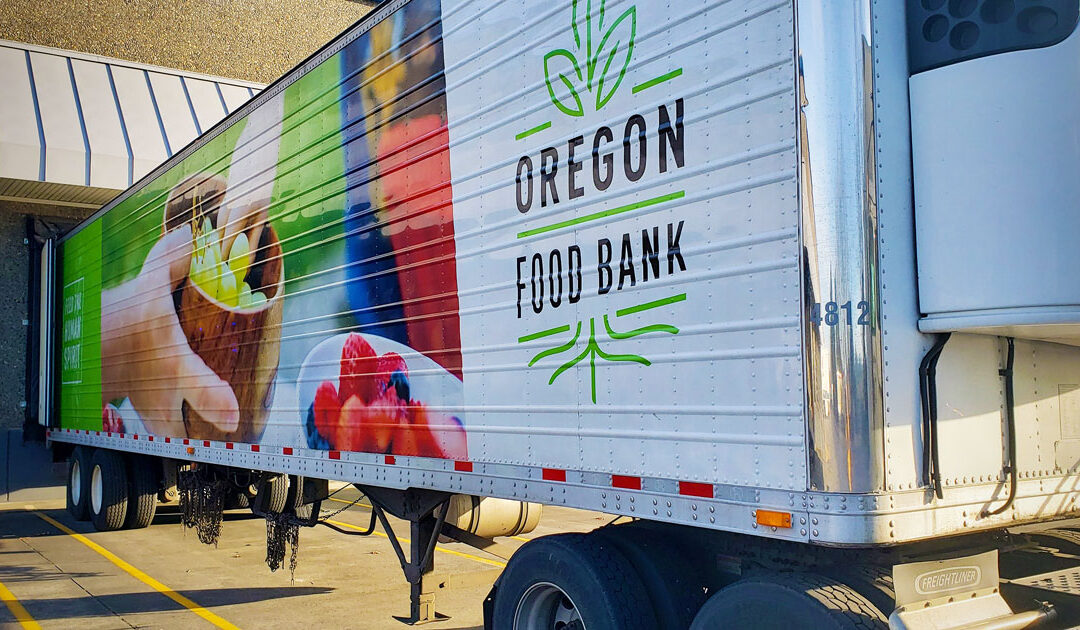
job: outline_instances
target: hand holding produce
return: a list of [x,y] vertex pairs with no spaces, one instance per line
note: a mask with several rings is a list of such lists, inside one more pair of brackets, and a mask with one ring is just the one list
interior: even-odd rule
[[192,230],[186,224],[165,233],[148,254],[138,276],[114,288],[102,291],[102,401],[128,398],[151,432],[163,435],[183,434],[183,427],[174,426],[181,416],[181,407],[185,400],[208,422],[225,431],[235,430],[238,422],[238,403],[230,385],[217,376],[191,348],[178,319],[172,293],[189,273],[192,257]]

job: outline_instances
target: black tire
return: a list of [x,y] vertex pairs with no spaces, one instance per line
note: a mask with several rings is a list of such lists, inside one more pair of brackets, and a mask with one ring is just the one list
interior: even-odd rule
[[129,456],[127,469],[129,486],[127,513],[124,528],[133,529],[145,528],[151,524],[156,513],[159,486],[155,459],[139,456]]
[[[536,594],[552,588],[562,592],[555,597],[560,610],[575,610],[585,627],[591,630],[646,630],[656,628],[655,615],[644,586],[624,556],[612,546],[599,544],[584,534],[560,534],[541,537],[525,544],[511,558],[496,587],[492,617],[494,630],[513,630],[519,610],[535,599]],[[533,630],[527,625],[517,624],[517,630]],[[568,600],[574,608],[564,607]]]
[[280,513],[285,509],[289,492],[288,475],[275,475],[256,484],[258,488],[254,503],[251,509],[274,513]]
[[[121,529],[124,525],[127,514],[128,502],[128,487],[125,461],[119,453],[104,449],[98,449],[91,458],[90,511],[91,520],[98,531],[111,531]],[[100,492],[100,504],[94,500],[94,495]]]
[[66,493],[66,507],[69,514],[77,521],[86,521],[90,519],[89,504],[89,489],[91,452],[86,447],[78,446],[73,451],[69,459]]
[[704,580],[694,566],[677,547],[658,538],[655,533],[630,525],[600,528],[588,536],[602,545],[612,545],[627,558],[640,577],[653,606],[658,624],[657,630],[686,630],[705,601]]
[[760,629],[787,628],[812,628],[822,630],[884,630],[888,628],[887,618],[870,601],[848,586],[835,580],[820,575],[805,573],[775,573],[742,579],[720,590],[708,600],[695,618],[689,630],[713,630],[717,628]]
[[1034,541],[1041,545],[1058,549],[1066,553],[1080,555],[1080,532],[1071,529],[1061,528],[1056,528],[1033,532],[1027,535]]
[[239,509],[247,509],[251,507],[251,501],[247,493],[243,491],[238,491],[226,497],[224,509],[228,510]]
[[867,565],[858,565],[848,568],[841,568],[827,573],[828,577],[833,578],[854,589],[866,598],[879,610],[888,617],[896,607],[894,585],[891,570],[886,568]]

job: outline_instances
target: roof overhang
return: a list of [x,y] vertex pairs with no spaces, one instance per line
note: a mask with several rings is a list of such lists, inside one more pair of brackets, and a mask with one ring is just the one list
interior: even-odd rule
[[6,86],[4,98],[0,98],[0,199],[92,208],[100,206],[171,156],[255,95],[263,85],[129,62],[111,58],[0,40],[0,85]]

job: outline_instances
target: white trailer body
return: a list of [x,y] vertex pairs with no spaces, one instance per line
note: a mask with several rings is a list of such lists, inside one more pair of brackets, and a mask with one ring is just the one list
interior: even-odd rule
[[[322,280],[291,290],[287,250],[281,361],[265,431],[245,437],[199,435],[175,418],[176,431],[115,431],[73,423],[60,410],[48,436],[54,442],[392,489],[421,489],[583,508],[666,523],[832,547],[887,546],[1076,516],[1080,459],[1080,288],[1069,265],[1080,222],[1071,206],[1078,152],[1076,3],[1041,3],[1054,19],[1016,7],[1002,19],[989,1],[966,13],[952,3],[754,1],[491,3],[444,0],[438,7],[444,123],[452,215],[453,276],[433,280],[454,289],[459,342],[452,349],[386,344],[406,357],[414,391],[459,420],[467,436],[467,455],[432,456],[305,442],[303,421],[320,380],[317,359],[342,353],[333,286],[348,284],[346,264],[321,267]],[[80,229],[85,230],[238,125],[248,124],[230,160],[255,192],[264,187],[273,207],[289,195],[259,177],[284,177],[290,145],[290,85],[346,57],[349,46],[395,20],[400,35],[408,0],[385,4],[106,207]],[[246,135],[273,134],[277,161],[240,151]],[[81,287],[67,262],[56,327],[67,326],[72,287]],[[341,187],[315,201],[326,209],[350,201]],[[54,361],[79,340],[58,327]],[[309,100],[348,109],[348,97],[321,94]],[[393,168],[414,168],[425,156],[411,154]],[[367,120],[394,121],[394,115],[375,107]],[[437,357],[444,349],[460,351],[459,364]],[[408,194],[430,194],[421,177]],[[58,261],[79,233],[60,242]],[[307,157],[301,168],[329,168]],[[70,387],[65,363],[56,381]]]

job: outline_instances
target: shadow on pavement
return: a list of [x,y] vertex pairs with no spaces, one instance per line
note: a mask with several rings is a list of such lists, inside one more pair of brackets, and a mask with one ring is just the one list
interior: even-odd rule
[[[21,602],[37,620],[50,619],[54,620],[92,616],[105,616],[186,610],[162,594],[151,591],[149,592],[95,595],[92,600],[101,605],[96,607],[96,612],[88,612],[87,597],[71,598],[22,599]],[[225,588],[181,591],[181,593],[205,608],[238,604],[245,604],[285,598],[326,594],[332,592],[334,588],[296,586],[288,587]]]

